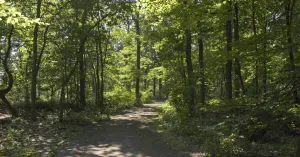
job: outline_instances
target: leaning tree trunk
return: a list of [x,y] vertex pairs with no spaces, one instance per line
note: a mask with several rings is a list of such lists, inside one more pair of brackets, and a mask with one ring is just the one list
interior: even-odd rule
[[65,89],[68,85],[69,82],[71,78],[74,74],[76,72],[76,68],[77,68],[79,62],[77,61],[79,60],[77,60],[74,66],[70,72],[67,76],[64,76],[66,77],[62,79],[61,91],[60,95],[60,99],[59,114],[59,121],[62,122],[63,122],[64,108],[63,106],[65,102]]
[[8,108],[10,112],[13,117],[17,117],[18,115],[17,111],[13,108],[8,100],[7,101],[6,94],[9,93],[13,86],[13,76],[8,66],[8,60],[10,57],[12,47],[11,44],[11,39],[13,34],[14,28],[14,26],[13,25],[10,31],[9,35],[7,39],[8,40],[7,45],[7,49],[5,55],[5,57],[3,61],[3,65],[5,72],[8,76],[8,87],[7,85],[6,89],[0,90],[0,97],[3,102],[7,108]]

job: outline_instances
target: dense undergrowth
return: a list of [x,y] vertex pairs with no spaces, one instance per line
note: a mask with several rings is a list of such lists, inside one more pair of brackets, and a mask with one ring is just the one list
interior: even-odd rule
[[242,157],[291,157],[295,154],[299,136],[295,129],[299,129],[295,124],[299,118],[299,108],[295,107],[285,111],[283,110],[264,110],[262,106],[252,107],[254,106],[248,107],[237,102],[229,102],[217,100],[211,100],[210,103],[204,106],[198,106],[198,111],[197,116],[191,117],[185,116],[184,111],[177,108],[173,104],[169,102],[162,106],[159,110],[160,115],[158,121],[160,128],[177,136],[192,144],[204,147],[206,153],[210,156],[229,157],[233,157],[237,156]]

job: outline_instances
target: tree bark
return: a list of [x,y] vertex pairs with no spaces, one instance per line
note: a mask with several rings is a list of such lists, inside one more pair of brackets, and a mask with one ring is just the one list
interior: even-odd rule
[[198,39],[199,53],[199,57],[200,73],[200,104],[204,104],[205,102],[205,80],[204,76],[205,77],[204,60],[204,54],[203,39],[201,38]]
[[153,96],[155,99],[156,95],[156,78],[154,76],[153,81]]
[[194,84],[193,72],[192,57],[191,48],[192,40],[191,33],[189,29],[188,28],[185,32],[186,36],[186,60],[187,76],[188,84],[187,88],[188,92],[188,97],[187,101],[188,105],[189,116],[193,116],[194,114],[195,99]]
[[[241,84],[242,94],[245,95],[245,90],[243,78],[241,74],[241,69],[239,57],[239,53],[238,53],[236,58],[235,56],[234,68],[235,66],[235,89],[234,94],[235,92],[235,97],[239,97],[240,93],[240,86]],[[235,16],[234,25],[234,33],[235,41],[238,42],[240,37],[239,36],[239,13],[238,4],[237,1],[234,5]]]
[[[35,24],[34,32],[33,43],[33,63],[32,67],[31,92],[31,117],[32,121],[36,121],[37,120],[36,113],[36,91],[37,79],[38,69],[37,65],[38,61],[38,40],[39,24]],[[37,0],[37,7],[36,12],[37,10],[36,17],[36,18],[40,18],[41,10],[41,6],[42,0]]]
[[162,98],[162,79],[160,77],[159,82],[159,100],[163,99]]
[[[254,80],[255,86],[255,94],[258,95],[259,93],[259,78],[258,73],[259,75],[258,64],[258,59],[255,59],[255,76]],[[254,16],[256,16],[255,5],[255,0],[252,0],[252,26],[254,37],[258,36],[257,35],[256,21],[256,17]],[[255,45],[255,54],[258,58],[259,53],[258,55],[258,46],[256,42]]]
[[11,114],[13,117],[17,117],[18,115],[17,111],[13,108],[8,100],[7,101],[6,94],[9,93],[13,86],[13,76],[8,66],[8,60],[10,57],[12,47],[11,42],[12,37],[14,29],[14,26],[12,26],[10,32],[9,31],[9,36],[7,38],[7,47],[4,60],[2,61],[5,73],[7,74],[8,78],[8,85],[5,89],[1,90],[0,91],[0,97],[4,104],[9,110]]
[[[293,44],[292,35],[292,27],[293,13],[293,9],[295,4],[295,0],[293,0],[292,4],[291,5],[291,0],[287,0],[287,5],[285,6],[286,18],[287,34],[287,38],[288,48],[289,56],[291,71],[293,74],[294,77],[295,73],[296,67],[294,59],[293,49],[292,44]],[[295,103],[299,103],[300,101],[298,94],[298,93],[297,89],[294,89],[293,92],[294,101]],[[295,86],[295,83],[292,85]]]
[[[232,61],[231,57],[232,45],[232,23],[231,19],[228,19],[226,23],[226,28],[227,46],[227,56],[226,73],[226,81],[227,97],[228,99],[232,99]],[[230,0],[226,2],[228,2],[228,15],[231,16],[231,10],[232,4],[231,0]]]
[[78,60],[77,60],[74,66],[68,75],[63,78],[62,81],[61,89],[60,98],[59,114],[59,121],[62,122],[63,122],[63,116],[64,110],[63,105],[65,102],[65,87],[69,85],[68,84],[71,78],[74,74],[78,65]]
[[136,55],[136,68],[137,72],[136,81],[135,93],[136,99],[136,105],[141,105],[141,101],[140,88],[140,64],[141,54],[141,50],[140,31],[140,30],[139,13],[136,13],[136,17],[134,21],[135,22],[136,30],[136,36],[137,34],[136,41],[137,46]]

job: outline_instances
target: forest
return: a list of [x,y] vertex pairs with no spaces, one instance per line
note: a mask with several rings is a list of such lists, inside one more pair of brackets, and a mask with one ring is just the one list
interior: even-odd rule
[[[198,156],[221,157],[300,157],[300,1],[294,0],[118,0],[0,0],[0,156],[64,156],[60,152],[68,142],[83,136],[89,127],[100,128],[102,124],[108,128],[119,126],[119,133],[129,122],[115,118],[115,115],[126,117],[125,110],[144,111],[155,109],[155,115],[151,120],[152,135],[156,137],[160,134],[170,137],[167,143],[173,143],[172,149],[199,151]],[[144,156],[156,156],[154,146],[152,152],[141,152],[134,142],[131,147]],[[128,153],[114,156],[140,156],[127,148]],[[103,136],[110,131],[100,129],[99,135]],[[157,104],[154,108],[143,104]],[[136,125],[143,125],[135,121],[130,119]],[[161,156],[180,156],[178,155],[165,155]],[[42,154],[47,149],[48,154]]]

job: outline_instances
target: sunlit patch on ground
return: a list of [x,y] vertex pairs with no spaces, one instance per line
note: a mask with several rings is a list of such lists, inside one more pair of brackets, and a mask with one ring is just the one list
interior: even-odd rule
[[[76,140],[69,144],[66,148],[61,150],[58,155],[59,156],[82,157],[80,156],[99,157],[178,157],[191,156],[190,153],[183,153],[178,150],[171,147],[168,142],[164,141],[160,134],[150,130],[151,125],[157,114],[154,109],[160,105],[158,104],[149,104],[139,108],[134,108],[130,110],[126,110],[121,114],[111,117],[111,120],[103,122],[96,126],[87,127],[86,132]],[[201,154],[194,153],[193,157],[200,157],[203,155]]]

